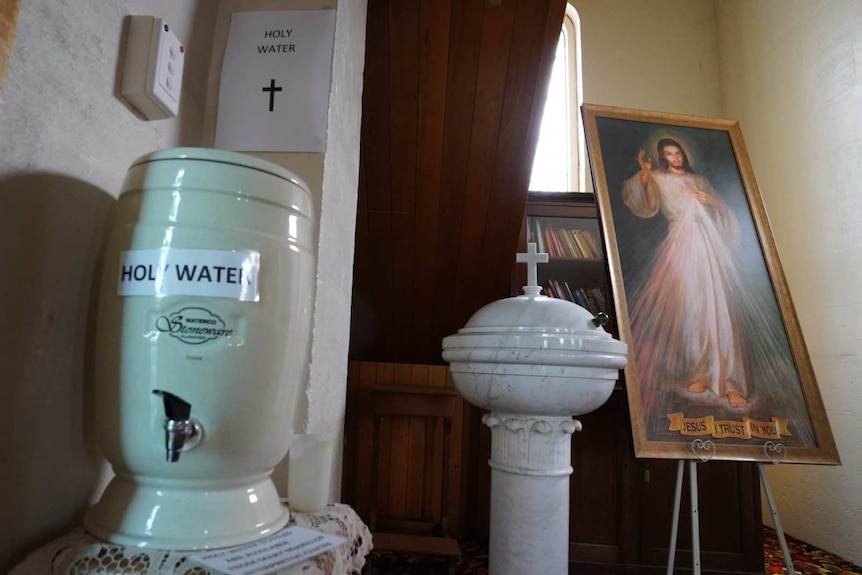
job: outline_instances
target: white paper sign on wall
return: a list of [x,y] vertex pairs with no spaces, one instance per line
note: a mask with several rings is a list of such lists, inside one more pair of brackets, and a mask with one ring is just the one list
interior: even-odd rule
[[319,10],[240,12],[232,14],[221,75],[215,141],[215,148],[237,151],[306,152],[324,152],[334,39],[335,12],[332,8]]

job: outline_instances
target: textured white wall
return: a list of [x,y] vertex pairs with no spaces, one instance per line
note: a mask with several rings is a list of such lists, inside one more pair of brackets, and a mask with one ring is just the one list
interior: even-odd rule
[[[274,10],[306,10],[330,7],[337,8],[331,86],[328,109],[326,150],[324,154],[298,153],[257,153],[253,154],[292,170],[304,179],[311,189],[318,220],[317,230],[318,242],[315,308],[313,319],[308,386],[303,400],[297,405],[294,420],[295,432],[332,432],[335,437],[332,480],[330,485],[331,499],[339,499],[341,483],[342,438],[346,403],[346,384],[349,341],[355,223],[358,188],[362,85],[364,64],[366,0],[221,0],[217,18],[204,125],[204,143],[211,144],[214,138],[221,67],[232,12]],[[286,494],[289,467],[285,461],[273,472],[273,479],[282,494]]]
[[721,108],[714,6],[713,0],[652,0],[641,2],[626,0],[569,0],[580,16],[582,35],[584,102],[589,103],[715,117],[720,117]]
[[[584,103],[713,117],[721,117],[715,13],[713,0],[654,0],[635,2],[628,0],[568,0],[578,13],[581,24]],[[593,190],[591,175],[587,169],[585,190]]]
[[328,139],[324,163],[320,212],[317,285],[311,357],[307,431],[320,433],[334,428],[336,432],[331,499],[339,499],[341,486],[342,438],[345,414],[347,365],[350,328],[356,211],[358,191],[361,112],[367,2],[363,0],[339,0],[337,17],[331,93],[328,120]]
[[[154,149],[199,142],[210,35],[215,10],[204,0],[27,0],[22,3],[0,117],[0,322],[0,572],[5,572],[28,551],[79,522],[82,513],[106,481],[106,471],[89,434],[88,395],[92,354],[91,293],[106,216],[131,160]],[[181,113],[177,119],[148,122],[138,119],[117,96],[123,22],[128,14],[149,14],[165,18],[188,48]]]
[[791,534],[862,565],[862,426],[862,356],[859,345],[862,329],[862,230],[858,222],[862,199],[862,12],[856,0],[760,0],[756,1],[732,0],[716,2],[719,27],[721,78],[725,114],[740,121],[814,368],[844,466],[838,467],[787,465],[768,469],[784,530]]

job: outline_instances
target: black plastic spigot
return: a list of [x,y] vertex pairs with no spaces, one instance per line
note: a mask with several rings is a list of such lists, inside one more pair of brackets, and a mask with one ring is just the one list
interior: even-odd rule
[[166,418],[164,425],[165,437],[166,461],[171,463],[179,460],[180,452],[189,450],[199,443],[203,434],[203,430],[199,422],[191,418],[191,404],[179,397],[163,390],[153,390],[154,395],[162,396]]
[[165,414],[168,419],[181,420],[185,420],[189,419],[191,412],[191,404],[179,397],[169,392],[161,390],[153,390],[153,394],[161,396],[163,399]]

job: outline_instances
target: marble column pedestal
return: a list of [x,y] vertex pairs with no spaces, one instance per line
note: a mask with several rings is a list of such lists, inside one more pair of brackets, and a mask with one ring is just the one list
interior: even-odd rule
[[489,555],[489,575],[564,575],[568,572],[570,476],[573,470],[571,466],[571,435],[582,428],[580,422],[569,416],[527,415],[492,411],[482,419],[492,432],[491,455],[491,499]]

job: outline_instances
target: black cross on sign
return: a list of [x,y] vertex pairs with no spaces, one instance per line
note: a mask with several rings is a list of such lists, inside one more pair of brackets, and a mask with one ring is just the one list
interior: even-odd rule
[[274,96],[275,92],[280,92],[284,88],[275,86],[275,79],[271,79],[270,87],[263,87],[261,91],[269,92],[269,110],[271,113],[274,109]]

